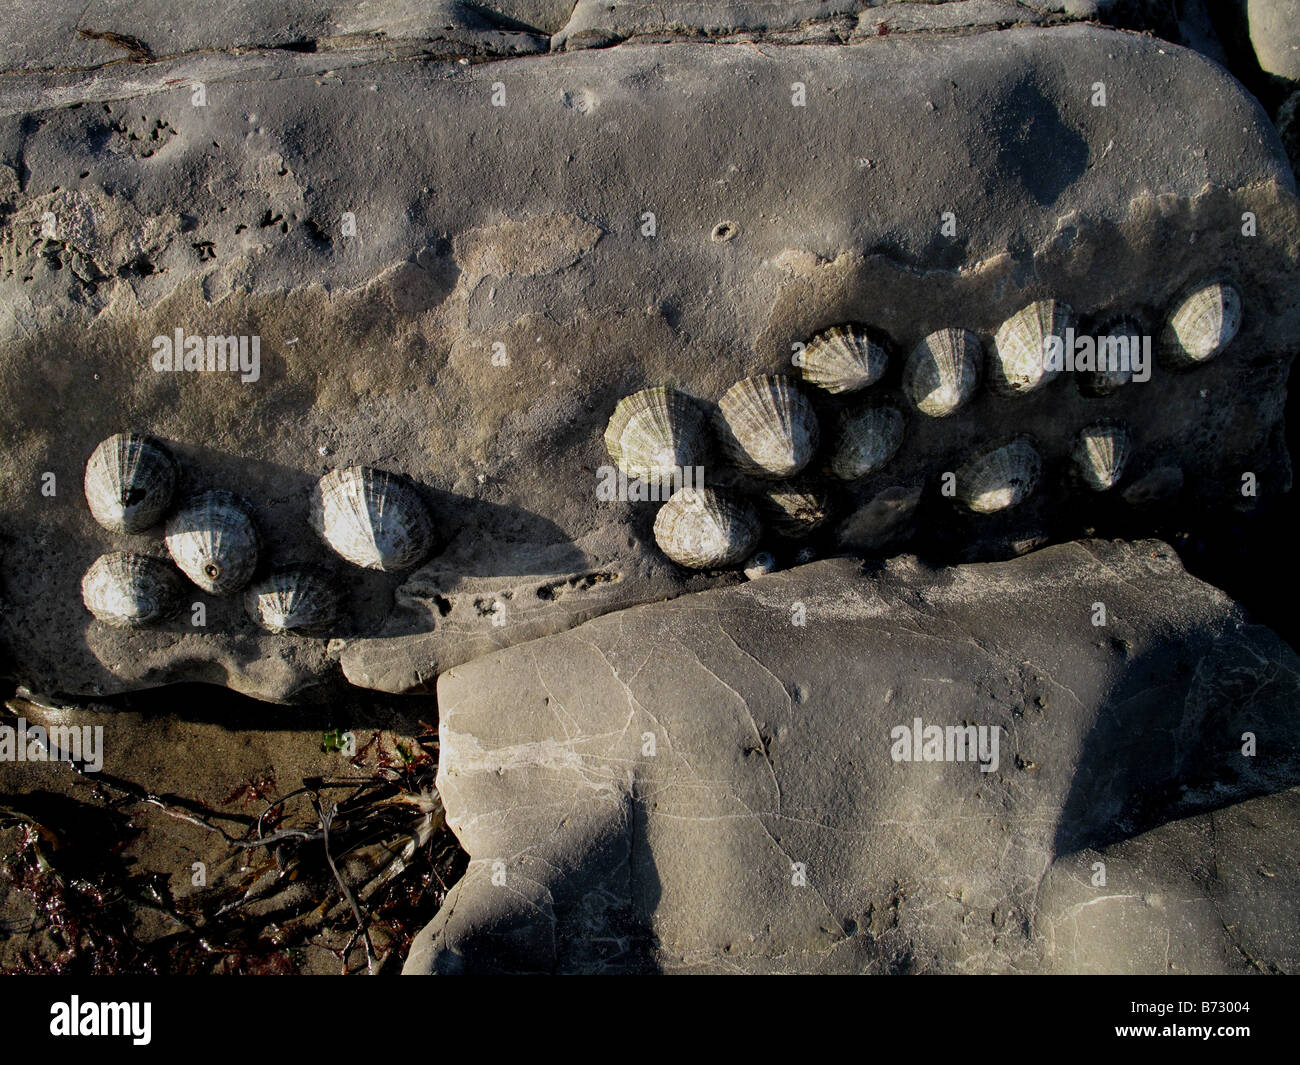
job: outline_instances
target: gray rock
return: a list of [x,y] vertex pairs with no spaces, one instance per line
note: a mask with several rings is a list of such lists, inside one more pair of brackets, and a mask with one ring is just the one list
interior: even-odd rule
[[1294,81],[1300,80],[1300,0],[1247,0],[1247,15],[1250,39],[1260,66],[1265,72]]
[[[673,0],[660,4],[598,0],[578,0],[566,25],[551,38],[553,50],[607,46],[628,40],[667,40],[696,37],[716,40],[739,36],[791,43],[851,42],[874,36],[1046,24],[1053,21],[1049,13],[1007,0],[951,0],[865,4],[860,0],[813,0],[784,4],[755,4],[726,0]],[[1092,18],[1097,12],[1091,14],[1065,13],[1073,17]]]
[[[1224,270],[1239,280],[1247,309],[1241,336],[1216,362],[1183,374],[1162,368],[1104,401],[1082,398],[1069,375],[1019,401],[982,393],[956,417],[912,420],[892,464],[842,491],[840,514],[850,514],[892,485],[925,484],[915,526],[943,532],[948,557],[1055,535],[1046,518],[1077,519],[1086,505],[1065,474],[1072,434],[1103,413],[1134,425],[1133,481],[1164,465],[1183,468],[1185,505],[1220,509],[1248,469],[1267,495],[1290,484],[1280,426],[1286,377],[1300,315],[1294,295],[1300,215],[1277,135],[1256,103],[1217,66],[1156,40],[1081,25],[953,35],[901,34],[765,54],[747,45],[645,45],[480,63],[372,62],[371,45],[317,52],[194,53],[85,71],[37,70],[0,79],[0,424],[8,444],[0,458],[0,635],[13,669],[33,690],[98,693],[197,678],[278,700],[351,680],[402,691],[487,648],[553,631],[600,612],[700,588],[719,578],[652,566],[654,504],[602,503],[595,494],[606,420],[621,395],[666,379],[709,401],[746,374],[791,369],[792,345],[837,322],[865,320],[903,354],[935,327],[959,324],[989,337],[1027,299],[1051,292],[1090,318],[1135,312],[1154,330],[1185,284]],[[325,560],[306,523],[308,487],[329,467],[363,463],[410,476],[424,487],[450,547],[408,580],[340,569],[350,613],[334,644],[258,633],[236,603],[207,602],[208,625],[111,635],[93,627],[76,594],[81,573],[104,549],[149,550],[157,537],[118,543],[92,523],[78,491],[84,461],[101,438],[130,427],[168,440],[193,487],[225,487],[251,500],[271,564]],[[955,511],[938,484],[971,451],[1015,430],[1038,437],[1047,465],[1038,494],[1017,511],[983,522]],[[257,380],[221,373],[154,372],[154,341],[183,334],[260,338]],[[495,587],[529,598],[526,625],[442,614],[452,578],[463,583],[462,610]],[[578,595],[538,600],[536,588],[572,581]],[[1106,79],[1107,107],[1088,102],[1097,76]],[[732,240],[710,239],[720,220],[736,221]],[[900,402],[896,375],[874,389]],[[1244,211],[1255,213],[1258,236],[1242,236]],[[843,402],[817,399],[827,425]],[[958,236],[941,233],[944,211],[954,214]]]
[[[1249,806],[1172,827],[1166,822],[1295,785],[1300,778],[1300,661],[1274,634],[1249,622],[1227,597],[1185,574],[1165,544],[1088,541],[1056,546],[1015,561],[932,571],[901,557],[871,575],[850,559],[824,561],[732,588],[631,609],[452,669],[439,679],[441,790],[450,824],[470,855],[469,871],[412,949],[405,971],[942,972],[1152,968],[1150,944],[1131,936],[1200,907],[1198,920],[1177,935],[1165,967],[1234,971],[1248,967],[1235,942],[1263,967],[1295,965],[1298,927],[1268,901],[1294,890],[1294,819],[1268,836],[1258,856],[1282,881],[1251,899]],[[982,760],[933,761],[896,760],[899,733],[920,718],[925,727],[986,729]],[[1166,908],[1088,942],[1090,909],[1127,921],[1114,894],[1163,895]],[[1225,831],[1218,880],[1193,880],[1207,825]],[[1097,889],[1077,883],[1094,859],[1108,862],[1109,881]],[[1206,906],[1224,900],[1231,930],[1214,929]],[[1275,827],[1297,799],[1265,799]],[[1256,736],[1254,756],[1242,754],[1245,732]]]
[[1057,859],[1044,879],[1038,897],[1044,968],[1055,972],[1147,974],[1246,972],[1294,973],[1300,961],[1300,906],[1294,857],[1300,844],[1300,790],[1293,789],[1229,806],[1175,822],[1100,850],[1088,849]]
[[511,0],[482,4],[443,0],[386,0],[381,4],[347,0],[326,6],[312,0],[281,0],[273,6],[253,0],[236,0],[195,17],[194,11],[163,0],[100,0],[92,5],[71,0],[56,0],[39,8],[21,4],[9,5],[0,15],[0,68],[7,73],[18,71],[88,70],[123,60],[139,63],[205,53],[283,50],[309,53],[378,48],[390,54],[515,54],[545,50],[548,33],[562,23],[570,8],[547,0]]

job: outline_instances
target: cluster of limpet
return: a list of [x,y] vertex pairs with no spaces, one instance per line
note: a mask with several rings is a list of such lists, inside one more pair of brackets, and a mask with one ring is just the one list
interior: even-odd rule
[[[867,402],[843,407],[824,433],[810,395],[853,399],[885,377],[891,359],[882,341],[865,326],[845,323],[822,330],[805,343],[796,360],[800,381],[781,374],[756,374],[735,382],[718,400],[711,422],[718,451],[734,469],[754,479],[751,503],[731,489],[680,490],[665,503],[654,524],[655,540],[666,556],[691,569],[730,566],[747,557],[746,574],[767,572],[771,553],[750,556],[765,529],[778,539],[798,542],[825,528],[834,510],[825,483],[854,483],[885,468],[900,451],[909,418],[896,402]],[[932,331],[912,348],[901,368],[899,386],[910,410],[925,418],[950,418],[967,407],[985,382],[996,396],[1012,398],[1037,392],[1062,372],[1047,356],[1065,354],[1077,319],[1072,308],[1057,299],[1043,298],[1021,306],[1001,324],[988,347],[973,330],[953,326]],[[666,479],[681,470],[700,466],[715,450],[705,405],[673,388],[655,387],[633,393],[617,403],[605,433],[605,445],[616,465],[631,477]],[[1035,441],[1022,433],[967,455],[953,475],[956,501],[975,514],[995,514],[1017,506],[1034,493],[1043,478],[1044,460]],[[1228,281],[1214,280],[1193,287],[1171,310],[1159,342],[1164,363],[1181,369],[1202,365],[1221,353],[1241,329],[1242,303],[1239,291]],[[1109,492],[1127,476],[1134,445],[1129,428],[1119,422],[1101,419],[1078,430],[1069,455],[1075,478],[1090,491]],[[1086,396],[1107,397],[1131,381],[1133,370],[1117,366],[1079,373],[1079,389]],[[1123,350],[1118,341],[1138,338],[1143,328],[1132,317],[1116,317],[1104,325],[1098,347],[1112,355]],[[889,518],[915,504],[921,489],[895,485],[878,494],[882,514]]]
[[[140,433],[121,433],[104,440],[91,455],[85,471],[85,496],[95,521],[114,533],[144,533],[164,520],[164,543],[172,563],[142,553],[113,551],[94,561],[82,580],[82,602],[97,619],[117,627],[144,627],[176,614],[183,596],[182,575],[212,595],[227,596],[243,592],[246,612],[263,627],[275,633],[321,633],[342,617],[344,599],[328,574],[312,566],[280,567],[253,583],[264,560],[261,538],[249,503],[227,490],[204,490],[185,499],[173,510],[180,469],[163,443]],[[315,485],[310,520],[322,539],[337,555],[358,566],[392,572],[413,567],[434,548],[434,521],[415,487],[398,475],[359,466],[330,471]]]

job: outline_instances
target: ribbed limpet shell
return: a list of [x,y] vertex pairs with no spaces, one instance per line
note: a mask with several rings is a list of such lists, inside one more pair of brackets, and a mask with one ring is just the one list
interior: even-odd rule
[[1242,321],[1242,300],[1239,292],[1231,283],[1215,281],[1198,288],[1179,303],[1171,314],[1161,338],[1161,351],[1172,364],[1192,367],[1207,362],[1222,352],[1237,334]]
[[844,413],[838,421],[828,468],[833,475],[844,480],[855,480],[879,469],[888,463],[897,452],[902,442],[905,420],[902,414],[892,406],[882,405]]
[[682,392],[666,387],[654,387],[641,390],[626,397],[617,404],[606,429],[604,439],[608,453],[617,467],[629,476],[646,480],[670,478],[676,471],[704,463],[709,435],[705,410],[699,402]]
[[91,514],[100,525],[112,532],[120,534],[143,532],[159,522],[169,508],[178,480],[177,466],[169,451],[157,439],[141,434],[127,432],[113,435],[97,445],[87,462],[84,478],[84,491]]
[[883,376],[888,364],[888,355],[884,348],[873,340],[864,329],[850,325],[839,325],[823,331],[807,343],[802,354],[801,375],[803,380],[833,394],[857,391],[873,384]]
[[199,587],[215,595],[226,595],[240,590],[251,580],[259,559],[259,536],[248,505],[231,492],[211,489],[192,498],[167,520],[165,538],[166,546],[178,568]]
[[1036,301],[1021,309],[1004,322],[997,332],[994,352],[989,361],[989,383],[994,390],[1004,395],[1018,395],[1032,392],[1060,374],[1060,370],[1048,370],[1046,364],[1047,342],[1050,337],[1057,337],[1061,344],[1061,355],[1065,355],[1065,330],[1074,323],[1072,312],[1067,305],[1051,299]]
[[245,606],[248,613],[265,628],[274,633],[317,633],[328,629],[341,617],[342,597],[327,574],[315,568],[296,566],[277,569],[250,587],[245,595]]
[[1078,435],[1072,454],[1078,472],[1088,487],[1096,491],[1105,491],[1113,487],[1121,478],[1129,458],[1131,447],[1130,436],[1124,426],[1115,422],[1101,422],[1084,428]]
[[99,557],[88,569],[80,584],[84,606],[100,621],[116,627],[141,627],[171,616],[178,610],[183,588],[180,578],[166,562],[149,556],[125,552],[110,552]]
[[904,367],[903,388],[908,397],[921,413],[937,418],[948,416],[966,404],[977,391],[983,348],[979,337],[971,331],[959,328],[946,328],[931,333],[912,350]]
[[675,493],[661,508],[654,523],[654,536],[661,550],[672,560],[685,567],[700,569],[734,566],[749,556],[760,535],[760,525],[752,508],[729,493],[709,488],[684,488]]
[[974,512],[992,513],[1017,505],[1034,491],[1041,475],[1042,463],[1038,452],[1027,438],[1019,437],[1001,446],[975,455],[957,471],[956,497]]
[[435,536],[432,516],[420,495],[405,479],[382,470],[359,466],[332,470],[321,478],[312,493],[310,521],[312,526],[331,549],[347,561],[361,567],[389,572],[401,572],[423,560],[433,549]]
[[813,406],[792,381],[784,375],[755,375],[741,380],[729,388],[719,401],[717,424],[718,436],[726,453],[739,469],[757,476],[779,478],[790,477],[804,468],[813,457],[819,442],[819,427]]

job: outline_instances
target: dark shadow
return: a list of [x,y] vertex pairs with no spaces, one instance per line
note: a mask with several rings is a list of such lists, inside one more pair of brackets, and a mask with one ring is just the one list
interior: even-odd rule
[[[1171,626],[1168,635],[1147,653],[1130,661],[1099,711],[1082,750],[1053,840],[1056,857],[1082,849],[1104,847],[1173,821],[1300,784],[1300,718],[1286,684],[1286,671],[1276,665],[1287,653],[1278,637],[1262,627],[1248,626],[1218,641],[1210,631],[1178,632]],[[1258,749],[1252,758],[1242,754],[1243,732],[1255,735]]]
[[468,928],[445,925],[443,946],[428,964],[439,974],[508,974],[523,973],[644,975],[659,973],[651,921],[660,900],[661,885],[651,852],[646,845],[646,817],[640,799],[634,794],[624,796],[622,817],[613,817],[598,838],[583,846],[581,840],[561,841],[562,853],[541,855],[538,863],[552,869],[544,882],[529,889],[539,897],[532,902],[522,899],[510,907],[499,888],[488,885],[486,874],[461,886],[474,894],[457,902],[457,911],[471,913]]
[[1022,81],[1002,96],[995,107],[992,128],[997,131],[996,157],[992,164],[996,172],[1013,175],[1039,206],[1052,206],[1062,193],[1084,173],[1089,159],[1088,143],[1082,133],[1066,124],[1052,101],[1030,81]]
[[[380,729],[416,735],[424,724],[437,724],[437,701],[433,694],[397,695],[353,689],[340,690],[324,703],[271,704],[215,684],[180,683],[98,699],[93,705],[98,709],[135,713],[147,718],[173,716],[182,720],[214,724],[231,731],[260,731],[336,730],[357,732],[358,747],[366,741],[360,732]],[[85,705],[85,698],[71,697],[66,700],[69,705]]]

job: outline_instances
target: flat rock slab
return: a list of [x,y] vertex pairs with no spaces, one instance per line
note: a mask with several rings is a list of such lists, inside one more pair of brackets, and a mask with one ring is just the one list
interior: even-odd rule
[[[1290,485],[1280,422],[1299,315],[1295,286],[1300,227],[1290,170],[1267,116],[1223,70],[1188,51],[1135,35],[1076,25],[951,35],[893,34],[839,46],[634,45],[481,63],[400,61],[341,67],[332,53],[260,52],[243,66],[206,67],[231,55],[183,54],[167,72],[150,63],[108,64],[90,77],[40,71],[0,87],[0,408],[0,635],[13,673],[35,691],[100,694],[185,680],[215,681],[275,701],[345,683],[407,691],[481,650],[559,630],[598,613],[735,578],[689,575],[664,564],[649,536],[656,505],[599,501],[603,430],[617,399],[648,384],[671,383],[710,402],[743,375],[791,369],[792,347],[832,324],[862,320],[889,341],[893,366],[871,396],[899,404],[902,357],[932,329],[960,324],[990,340],[1002,320],[1033,298],[1052,294],[1094,323],[1126,311],[1154,332],[1186,285],[1226,273],[1243,289],[1246,316],[1238,340],[1213,363],[1184,374],[1163,368],[1103,401],[1082,396],[1068,373],[1031,396],[1004,400],[986,390],[952,419],[910,418],[903,447],[888,468],[836,491],[846,514],[874,500],[920,499],[914,524],[949,561],[1077,535],[1099,506],[1070,473],[1073,435],[1100,416],[1129,422],[1136,447],[1125,484],[1177,466],[1185,502],[1217,512],[1239,504],[1246,472],[1266,498]],[[325,469],[360,462],[412,476],[435,507],[446,550],[426,572],[378,578],[343,568],[350,612],[328,643],[261,634],[234,601],[203,601],[208,619],[122,635],[90,620],[76,591],[82,572],[105,549],[160,550],[159,537],[113,538],[91,522],[79,490],[85,461],[99,440],[126,428],[157,434],[182,457],[187,487],[234,489],[252,502],[272,562],[326,560],[306,522],[308,490]],[[1035,437],[1046,463],[1037,496],[1003,517],[973,519],[942,494],[943,479],[971,452],[1019,431]],[[227,372],[155,372],[154,341],[182,335],[259,337],[261,361],[255,381]],[[473,604],[508,593],[530,605],[521,624]],[[817,399],[826,437],[845,400]],[[731,476],[714,463],[706,482]]]
[[[1165,823],[1300,782],[1300,659],[1219,592],[1187,575],[1164,543],[1087,541],[1049,548],[1017,560],[932,571],[902,557],[875,571],[843,558],[820,562],[746,584],[631,609],[453,668],[439,679],[441,790],[450,824],[471,857],[469,871],[416,944],[405,971],[939,972],[1151,967],[1150,943],[1111,932],[1091,944],[1077,911],[1127,892],[1184,897],[1182,857],[1198,849],[1195,823],[1170,835]],[[1296,928],[1254,922],[1248,952],[1260,966],[1293,964]],[[1249,964],[1219,943],[1169,954],[1186,969],[1236,970]],[[1211,901],[1248,874],[1242,857],[1197,888]],[[1213,824],[1233,826],[1216,853],[1245,853],[1246,822],[1215,813]],[[1097,852],[1113,870],[1103,887],[1080,879]],[[941,743],[929,752],[898,729],[939,728]],[[1154,830],[1167,846],[1128,838]],[[1294,886],[1294,862],[1281,873]]]
[[1294,789],[1227,806],[1174,822],[1101,850],[1085,850],[1056,860],[1039,891],[1039,920],[1045,969],[1056,972],[1146,974],[1243,972],[1293,974],[1300,963],[1300,897],[1295,856],[1300,845],[1300,789]]

